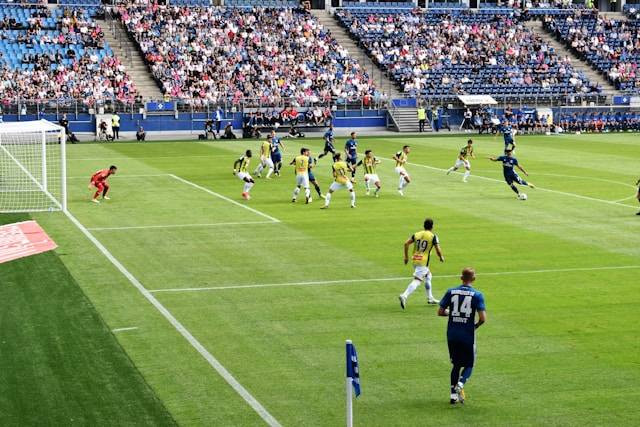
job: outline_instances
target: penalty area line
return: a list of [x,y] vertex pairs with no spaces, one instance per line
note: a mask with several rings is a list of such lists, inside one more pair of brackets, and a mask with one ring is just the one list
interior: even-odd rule
[[200,185],[175,175],[169,174],[170,177],[183,183],[191,186],[226,201],[243,208],[272,221],[276,223],[282,222],[280,220],[262,212],[248,206],[237,201],[220,194]]
[[274,221],[249,221],[247,222],[236,222],[214,223],[206,223],[184,224],[162,225],[133,226],[109,227],[103,227],[87,228],[91,231],[114,231],[125,230],[148,229],[160,229],[183,228],[211,227],[245,225],[264,224],[274,224]]
[[[149,290],[150,293],[198,292],[199,291],[213,291],[250,288],[268,288],[279,287],[302,286],[319,286],[338,285],[356,283],[397,281],[404,280],[408,280],[412,277],[408,275],[406,276],[398,277],[355,279],[295,282],[266,284],[230,285],[226,286],[210,287],[170,288]],[[567,272],[580,272],[609,270],[640,269],[640,265],[632,265],[630,266],[612,266],[596,267],[548,269],[499,272],[477,273],[477,277],[537,274]],[[433,276],[433,279],[458,278],[460,274],[442,275]]]
[[199,342],[184,325],[174,317],[172,313],[157,300],[142,284],[137,278],[131,274],[117,258],[76,218],[70,212],[66,211],[65,214],[69,219],[96,247],[128,280],[166,319],[188,342],[209,364],[260,417],[271,427],[281,427],[281,425],[253,395],[239,383],[233,375]]
[[136,330],[139,328],[137,327],[124,327],[122,328],[118,328],[112,329],[113,334],[114,333],[128,331]]

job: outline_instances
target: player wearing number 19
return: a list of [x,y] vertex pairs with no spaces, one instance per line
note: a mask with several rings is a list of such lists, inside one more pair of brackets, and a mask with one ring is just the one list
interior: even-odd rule
[[429,268],[430,254],[434,247],[441,262],[445,261],[440,247],[438,238],[433,232],[433,219],[427,218],[424,222],[424,229],[413,234],[404,244],[404,264],[408,264],[408,248],[413,244],[414,248],[412,258],[414,269],[413,279],[403,293],[398,297],[400,302],[401,307],[404,311],[406,307],[408,297],[416,290],[420,283],[424,282],[428,304],[437,304],[438,300],[433,297],[431,282],[432,276]]
[[[461,274],[462,285],[449,289],[441,300],[438,315],[448,317],[447,337],[450,359],[453,366],[450,377],[451,382],[450,399],[450,404],[463,403],[465,399],[464,386],[472,373],[475,359],[475,330],[486,322],[486,312],[483,294],[471,286],[475,280],[475,271],[471,268],[465,268]],[[474,321],[478,313],[478,323]]]

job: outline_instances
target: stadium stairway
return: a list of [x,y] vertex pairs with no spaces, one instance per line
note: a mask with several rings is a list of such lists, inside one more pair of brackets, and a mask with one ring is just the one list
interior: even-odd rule
[[130,40],[123,25],[116,20],[99,21],[102,27],[105,28],[104,34],[106,40],[116,56],[121,60],[134,83],[137,89],[145,100],[159,100],[163,99],[163,95],[156,81],[153,79],[149,69],[144,62],[142,57],[134,42]]
[[537,20],[525,21],[525,25],[531,29],[535,33],[540,35],[556,51],[559,56],[569,56],[573,67],[577,70],[583,72],[591,82],[597,83],[603,88],[603,92],[609,99],[606,101],[611,102],[610,98],[614,95],[619,95],[623,93],[618,91],[605,76],[601,74],[584,61],[579,58],[574,54],[551,34],[544,29],[542,21]]
[[[417,117],[417,108],[403,107],[393,107],[391,104],[388,111],[389,116],[387,128],[394,131],[406,133],[419,133],[419,125]],[[432,132],[431,122],[427,119],[425,123],[425,132]]]
[[397,98],[402,96],[394,82],[387,77],[384,72],[373,63],[365,51],[358,46],[354,40],[350,37],[348,33],[329,12],[322,10],[311,10],[311,12],[319,21],[343,47],[347,49],[351,56],[355,57],[359,62],[372,76],[377,88],[386,93],[390,99]]

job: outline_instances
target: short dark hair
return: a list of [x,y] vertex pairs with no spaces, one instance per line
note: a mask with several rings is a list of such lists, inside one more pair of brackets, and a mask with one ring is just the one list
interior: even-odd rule
[[246,155],[248,157],[252,157],[252,151],[250,150],[246,150],[245,156]]
[[109,168],[109,170],[117,170],[117,166],[113,165],[112,164]]
[[370,152],[371,154],[371,150],[369,149],[365,151],[365,155],[369,154]]
[[307,151],[307,148],[302,147],[300,150],[300,154],[304,154],[305,151]]
[[466,142],[469,144],[473,144],[473,140],[471,139],[470,139]]
[[403,150],[407,148],[411,148],[410,147],[409,145],[404,145],[403,148]]
[[433,227],[434,222],[433,219],[429,218],[426,218],[423,225],[425,230],[431,230]]
[[349,134],[352,136],[356,134],[356,133],[357,132],[353,131]]
[[507,154],[512,153],[513,150],[511,149],[505,149],[504,153]]
[[341,156],[341,153],[337,152],[339,153],[335,153],[333,157],[333,160],[336,161],[340,160]]

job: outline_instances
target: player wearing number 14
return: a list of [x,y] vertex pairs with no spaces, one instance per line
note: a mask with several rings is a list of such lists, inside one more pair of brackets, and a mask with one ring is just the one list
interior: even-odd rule
[[[461,274],[462,285],[449,289],[441,300],[438,315],[448,317],[447,338],[450,358],[452,365],[451,378],[450,404],[463,403],[465,399],[464,386],[472,372],[475,359],[475,330],[486,322],[486,312],[484,298],[481,292],[471,286],[475,280],[475,271],[471,268],[465,268]],[[475,322],[476,312],[478,316],[478,323]]]

